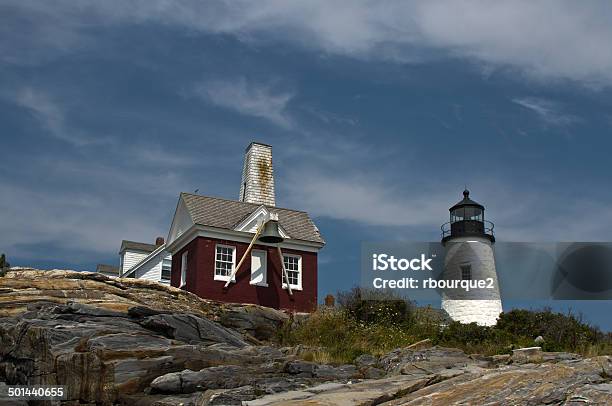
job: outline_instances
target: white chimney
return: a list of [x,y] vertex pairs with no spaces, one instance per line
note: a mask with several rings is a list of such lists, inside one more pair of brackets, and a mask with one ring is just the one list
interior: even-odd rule
[[272,161],[272,147],[269,145],[253,142],[246,148],[245,154],[239,200],[245,202],[275,206],[275,196],[274,181]]

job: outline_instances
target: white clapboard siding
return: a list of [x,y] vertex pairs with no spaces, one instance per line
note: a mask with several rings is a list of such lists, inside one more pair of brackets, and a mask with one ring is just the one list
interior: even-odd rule
[[136,278],[149,280],[157,282],[161,282],[161,270],[162,266],[161,257],[160,255],[158,260],[153,260],[149,261],[141,266],[136,272]]
[[134,270],[134,278],[143,279],[167,284],[171,281],[162,280],[161,276],[162,270],[162,262],[164,258],[171,260],[171,255],[162,247],[160,247],[139,263]]
[[126,250],[123,254],[121,274],[122,276],[128,270],[135,265],[144,259],[149,254],[138,251],[130,251]]
[[169,234],[167,240],[166,245],[169,245],[190,228],[194,224],[192,219],[187,208],[182,195],[181,195],[172,224],[170,228]]

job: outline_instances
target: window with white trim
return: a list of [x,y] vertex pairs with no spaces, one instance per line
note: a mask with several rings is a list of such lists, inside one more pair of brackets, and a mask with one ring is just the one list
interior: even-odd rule
[[162,261],[161,276],[161,280],[168,281],[170,281],[171,277],[171,259],[167,259],[165,257]]
[[187,264],[188,258],[188,251],[184,251],[181,257],[181,277],[180,286],[178,287],[182,288],[185,287],[186,283],[187,270],[188,262]]
[[251,252],[251,277],[250,284],[259,286],[268,287],[267,280],[267,252],[264,250],[259,250],[253,249]]
[[300,290],[302,289],[302,258],[298,255],[284,254],[283,258],[285,269],[287,273],[287,278],[283,277],[283,288],[286,288],[286,279],[288,279],[290,287],[293,289]]
[[[214,280],[228,281],[235,267],[236,248],[234,246],[230,246],[218,244],[216,246],[215,267]],[[232,281],[236,281],[233,278]]]

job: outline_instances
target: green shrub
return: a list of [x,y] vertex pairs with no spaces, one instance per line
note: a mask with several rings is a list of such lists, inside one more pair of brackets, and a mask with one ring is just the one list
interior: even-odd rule
[[490,327],[480,326],[475,323],[465,324],[454,321],[441,331],[436,338],[437,342],[445,343],[466,344],[479,344],[490,339],[492,335]]
[[338,292],[338,302],[340,309],[346,312],[353,318],[360,321],[371,323],[380,323],[401,324],[409,320],[413,317],[412,310],[414,306],[409,300],[399,296],[393,291],[389,290],[365,289],[359,287],[355,287],[348,292]]
[[541,335],[544,339],[542,346],[545,351],[579,351],[583,348],[594,345],[606,338],[598,329],[583,322],[570,313],[566,315],[559,313],[555,313],[548,309],[541,311],[532,311],[516,309],[506,313],[502,313],[497,323],[496,328],[518,337],[529,337],[534,338]]
[[327,357],[331,363],[345,363],[350,362],[358,356],[365,353],[376,354],[382,354],[395,348],[409,345],[420,339],[413,335],[410,329],[405,329],[395,324],[370,323],[357,320],[343,310],[323,310],[314,313],[304,321],[300,322],[291,321],[285,325],[280,334],[280,342],[286,345],[296,345],[300,344],[310,347],[326,349],[326,356],[319,351],[313,355],[308,354],[307,357],[323,358]]
[[549,308],[542,311],[514,310],[502,314],[496,326],[489,327],[448,321],[438,309],[416,307],[410,302],[386,292],[369,292],[356,288],[350,291],[338,294],[339,308],[334,310],[323,308],[300,322],[290,321],[279,332],[279,342],[288,345],[302,344],[316,349],[301,355],[306,358],[322,362],[345,363],[364,353],[379,355],[400,347],[404,347],[427,338],[434,344],[462,349],[467,353],[478,353],[488,355],[508,353],[515,348],[533,346],[535,338],[540,335],[545,339],[541,345],[545,351],[563,351],[574,352],[589,356],[612,354],[612,333],[603,334],[596,328],[584,323],[572,314],[553,313]]

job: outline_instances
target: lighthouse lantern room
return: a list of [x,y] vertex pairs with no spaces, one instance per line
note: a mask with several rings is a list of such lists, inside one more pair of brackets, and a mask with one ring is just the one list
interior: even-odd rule
[[469,192],[466,188],[463,193],[464,198],[449,209],[450,215],[450,221],[442,225],[442,242],[444,243],[453,238],[466,237],[483,237],[488,239],[492,242],[495,242],[494,231],[494,223],[484,220],[484,206],[476,202],[469,198]]

